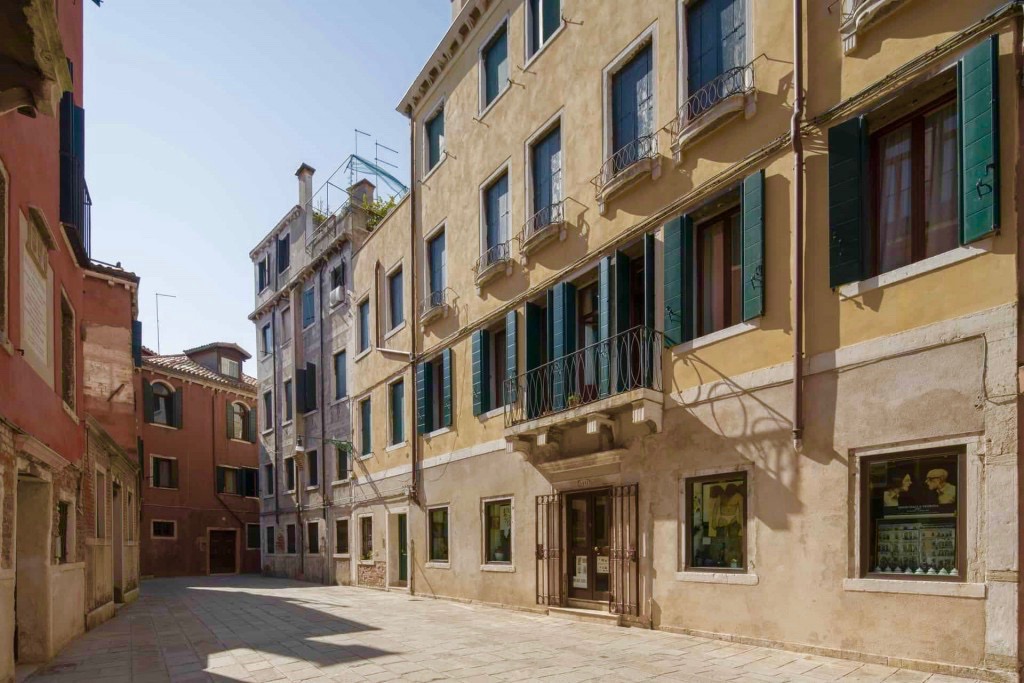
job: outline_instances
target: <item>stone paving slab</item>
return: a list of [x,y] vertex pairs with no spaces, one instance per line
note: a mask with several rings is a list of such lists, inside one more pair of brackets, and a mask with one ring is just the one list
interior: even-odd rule
[[122,609],[115,618],[74,641],[54,660],[31,676],[31,683],[226,683],[234,680],[258,683],[363,683],[369,681],[542,681],[564,683],[579,681],[668,681],[750,683],[813,683],[838,680],[849,683],[968,683],[965,679],[648,630],[566,621],[532,614],[348,587],[332,587],[254,576],[149,580],[144,582],[139,600]]

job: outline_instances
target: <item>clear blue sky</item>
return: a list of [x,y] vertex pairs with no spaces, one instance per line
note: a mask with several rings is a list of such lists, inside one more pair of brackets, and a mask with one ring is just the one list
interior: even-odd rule
[[[92,198],[93,258],[122,265],[142,277],[139,302],[146,346],[157,347],[154,292],[175,295],[160,302],[161,351],[168,354],[215,340],[236,342],[253,354],[256,332],[246,317],[253,307],[253,271],[247,253],[298,200],[294,172],[302,161],[316,167],[315,188],[353,151],[353,128],[361,129],[401,153],[391,156],[404,183],[408,178],[408,121],[394,109],[449,25],[449,0],[307,0],[287,2],[283,0],[106,0],[101,8],[85,2],[85,45],[86,173]],[[373,159],[373,139],[361,138],[360,153]],[[254,375],[252,360],[245,369]]]

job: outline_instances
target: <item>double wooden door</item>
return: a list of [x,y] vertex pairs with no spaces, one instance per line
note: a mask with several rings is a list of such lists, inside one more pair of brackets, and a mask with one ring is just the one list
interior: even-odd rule
[[209,574],[218,574],[235,573],[237,569],[236,560],[236,530],[210,530],[209,545]]

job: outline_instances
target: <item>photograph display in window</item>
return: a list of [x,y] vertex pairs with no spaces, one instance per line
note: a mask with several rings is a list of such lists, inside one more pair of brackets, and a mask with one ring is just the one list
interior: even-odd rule
[[870,568],[873,573],[942,576],[960,576],[957,559],[958,488],[959,484],[958,457],[956,453],[932,454],[873,462],[869,466],[868,480],[870,551]]
[[699,479],[690,483],[689,492],[691,516],[691,545],[690,568],[745,569],[747,487],[745,474],[739,473]]

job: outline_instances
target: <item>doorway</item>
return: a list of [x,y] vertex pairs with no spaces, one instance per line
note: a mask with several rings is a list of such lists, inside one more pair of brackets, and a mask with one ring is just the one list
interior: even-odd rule
[[114,600],[119,603],[123,603],[123,549],[124,545],[123,532],[123,506],[121,485],[115,482],[112,488],[112,508],[113,514],[112,525],[113,581]]
[[209,574],[230,574],[237,572],[236,555],[236,544],[237,534],[236,530],[209,530]]
[[569,553],[567,560],[567,570],[569,582],[569,598],[573,599],[608,603],[610,589],[611,493],[609,489],[596,490],[570,493],[566,497],[567,542]]
[[398,514],[398,550],[399,582],[404,585],[408,578],[408,559],[407,544],[408,540],[407,529],[407,514]]
[[43,662],[49,657],[50,629],[48,552],[51,534],[50,483],[36,478],[21,477],[17,480],[15,535],[16,550],[14,655],[16,664]]

